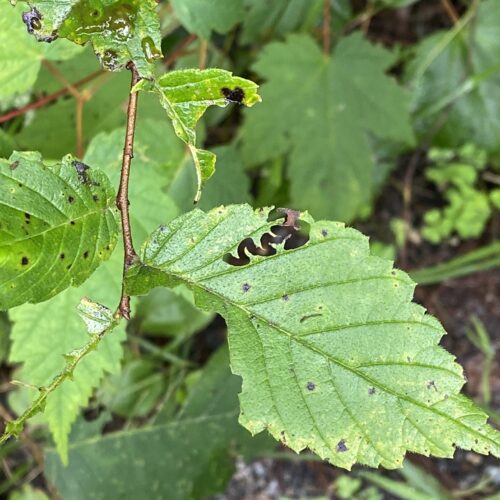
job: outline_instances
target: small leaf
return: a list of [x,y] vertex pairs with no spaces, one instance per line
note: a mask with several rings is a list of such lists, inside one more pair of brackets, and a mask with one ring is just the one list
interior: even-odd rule
[[57,38],[65,38],[80,45],[91,42],[98,57],[105,68],[113,71],[121,69],[131,60],[142,77],[151,77],[154,59],[162,57],[159,19],[156,10],[157,4],[156,0],[118,0],[111,2],[104,0],[63,0],[34,0],[28,2],[32,10],[24,14],[23,19],[29,32],[34,34],[39,41],[51,42]]
[[218,69],[206,70],[181,70],[168,73],[161,77],[154,83],[144,80],[137,85],[135,89],[155,92],[159,95],[161,103],[173,123],[176,135],[187,144],[193,157],[197,174],[198,186],[195,201],[199,201],[203,185],[213,174],[215,170],[215,155],[208,151],[197,148],[195,127],[209,106],[224,107],[233,102],[251,107],[261,100],[257,93],[258,85],[248,80],[233,76],[230,72]]
[[9,160],[0,160],[0,263],[0,309],[8,309],[26,302],[35,303],[47,300],[70,286],[80,286],[97,268],[101,262],[109,258],[116,244],[118,232],[114,208],[114,193],[107,177],[100,170],[94,170],[69,156],[64,157],[61,163],[50,166],[44,164],[39,153],[14,153]]
[[100,304],[93,302],[85,297],[81,301],[78,307],[78,312],[85,324],[89,334],[99,334],[109,329],[114,320],[113,312],[108,308]]
[[249,206],[218,207],[207,214],[196,209],[154,232],[142,251],[143,263],[130,272],[128,290],[132,293],[144,293],[156,286],[173,286],[183,282],[193,290],[198,307],[219,312],[228,322],[232,370],[243,378],[240,422],[254,434],[266,429],[275,437],[297,452],[308,448],[335,465],[348,468],[357,462],[371,466],[400,467],[406,451],[451,458],[456,446],[482,453],[500,455],[500,434],[485,423],[487,416],[459,393],[464,381],[461,368],[450,354],[437,345],[444,332],[442,326],[420,306],[411,302],[414,284],[406,274],[392,268],[392,262],[370,255],[367,237],[341,224],[327,221],[315,222],[306,213],[298,223],[307,234],[298,239],[296,215],[290,212],[281,225],[263,209],[254,212]]

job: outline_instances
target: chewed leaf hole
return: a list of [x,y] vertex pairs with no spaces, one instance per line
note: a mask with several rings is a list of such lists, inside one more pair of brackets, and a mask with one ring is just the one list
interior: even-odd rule
[[243,266],[249,264],[251,259],[251,255],[265,257],[275,255],[277,251],[275,246],[284,243],[284,250],[290,250],[303,246],[309,241],[310,225],[304,221],[299,220],[299,212],[288,209],[276,209],[271,211],[268,218],[268,222],[280,219],[285,219],[281,224],[272,226],[269,232],[263,234],[260,239],[260,244],[258,247],[252,238],[247,238],[240,242],[237,249],[237,257],[229,253],[223,256],[224,262],[234,266]]

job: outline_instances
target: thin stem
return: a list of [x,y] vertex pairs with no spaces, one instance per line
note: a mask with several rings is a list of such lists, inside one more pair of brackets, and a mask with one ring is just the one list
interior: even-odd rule
[[187,36],[171,54],[165,61],[165,65],[168,69],[182,54],[183,56],[185,49],[198,37],[194,34],[190,34],[192,35]]
[[4,443],[11,437],[20,435],[27,420],[39,413],[43,412],[46,403],[47,397],[59,387],[66,379],[71,378],[75,369],[83,358],[91,352],[97,349],[98,345],[106,333],[107,333],[116,327],[120,319],[119,315],[115,315],[115,320],[103,331],[97,334],[93,334],[90,341],[80,349],[69,354],[66,358],[69,360],[64,368],[52,381],[48,386],[39,389],[40,394],[25,412],[15,420],[8,423],[2,436],[0,436],[0,446]]
[[83,118],[83,112],[86,101],[82,96],[77,98],[76,103],[76,112],[75,116],[76,126],[76,154],[78,158],[82,159],[84,155],[84,141]]
[[329,55],[331,51],[331,25],[332,19],[331,4],[331,0],[324,0],[323,15],[323,28],[322,32],[323,42],[323,51],[325,55]]
[[[0,117],[0,124],[7,122],[19,116],[26,114],[27,112],[41,108],[58,99],[64,96],[70,92],[68,87],[66,87],[50,95],[41,98],[21,108],[9,112],[1,116]],[[79,87],[91,81],[104,74],[105,71],[99,70],[72,84],[72,87]]]
[[[116,202],[121,215],[124,250],[123,280],[122,287],[122,292],[119,307],[119,311],[122,317],[126,319],[130,319],[130,298],[125,291],[125,277],[127,272],[131,265],[135,262],[137,255],[133,245],[130,221],[128,193],[131,166],[133,155],[138,98],[138,92],[131,91],[128,104],[127,119],[127,124],[124,149],[123,154],[120,184]],[[132,76],[131,81],[131,90],[139,82],[140,78],[134,63],[130,62],[127,67],[131,72]]]
[[456,24],[459,20],[459,16],[457,12],[452,4],[450,0],[441,0],[441,3],[443,7],[454,24]]
[[199,69],[203,71],[206,67],[207,60],[208,46],[208,40],[200,40],[199,55]]
[[76,86],[67,81],[62,73],[50,62],[44,59],[42,62],[43,64],[49,71],[64,87],[68,89],[68,92],[72,94],[77,100],[81,98],[81,95]]

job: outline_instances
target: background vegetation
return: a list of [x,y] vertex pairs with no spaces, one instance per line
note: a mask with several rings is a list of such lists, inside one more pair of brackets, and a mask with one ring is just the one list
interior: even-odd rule
[[[276,205],[308,210],[316,217],[347,222],[371,236],[372,251],[393,259],[418,282],[417,300],[440,318],[449,333],[444,346],[458,357],[467,374],[466,392],[490,414],[492,422],[500,423],[500,367],[495,356],[500,340],[500,241],[500,3],[496,0],[213,0],[175,0],[159,2],[163,40],[163,68],[220,67],[260,83],[263,102],[251,110],[234,107],[210,110],[198,130],[203,143],[218,154],[218,167],[199,204],[204,210],[222,204],[249,202],[255,206]],[[500,468],[494,459],[458,451],[454,462],[410,456],[402,472],[378,473],[356,468],[350,474],[322,463],[308,454],[296,457],[262,434],[255,438],[237,424],[239,379],[229,373],[223,321],[194,309],[191,296],[160,289],[134,303],[132,324],[106,339],[98,357],[92,358],[49,401],[44,415],[32,420],[19,441],[11,441],[0,450],[2,473],[0,493],[14,499],[55,497],[70,498],[202,498],[211,494],[234,498],[324,497],[347,498],[492,498],[500,484]],[[39,150],[45,158],[58,159],[70,152],[106,172],[117,185],[126,115],[124,110],[129,88],[128,74],[103,72],[91,49],[63,43],[48,45],[36,43],[19,19],[27,5],[14,7],[4,0],[0,4],[0,157],[8,157],[13,150]],[[25,305],[0,314],[1,416],[7,421],[23,410],[41,385],[64,365],[63,354],[86,341],[87,332],[77,316],[68,314],[85,294],[103,303],[115,303],[120,294],[120,256],[115,254],[81,289],[69,289],[42,305]],[[131,194],[136,240],[143,240],[155,226],[191,209],[196,187],[190,156],[175,136],[153,96],[141,95]],[[36,332],[37,342],[26,342]]]

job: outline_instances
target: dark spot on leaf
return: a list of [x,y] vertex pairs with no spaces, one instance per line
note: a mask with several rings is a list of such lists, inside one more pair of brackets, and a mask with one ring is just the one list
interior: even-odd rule
[[66,268],[67,270],[71,269],[72,265],[70,264],[69,265],[68,264]]
[[21,189],[23,186],[23,184],[22,183],[18,183],[18,185]]
[[437,391],[437,388],[434,381],[432,380],[430,381],[429,381],[427,385],[427,389],[435,388],[433,389]]
[[24,256],[23,256],[21,260],[21,264],[22,266],[26,266],[29,264],[29,260],[28,257]]
[[25,218],[25,223],[29,225],[31,221],[31,214],[27,213],[24,214]]
[[65,254],[63,253],[60,254],[60,259],[63,260],[65,259]]
[[25,24],[27,28],[28,33],[32,34],[37,30],[41,29],[42,25],[41,21],[42,17],[39,11],[34,7],[31,10],[22,14],[22,19]]
[[114,50],[108,49],[101,54],[97,54],[103,66],[112,71],[118,70],[119,66],[119,61],[118,54]]
[[98,195],[93,195],[93,200],[94,202],[98,202],[99,200],[99,199]]
[[10,164],[10,170],[13,171],[19,166],[19,161],[14,161],[14,162]]
[[368,390],[368,394],[371,395],[375,394],[376,390],[374,387],[370,387]]
[[302,323],[306,321],[307,320],[317,317],[320,317],[324,314],[318,313],[315,313],[307,315],[303,316],[300,320],[300,323]]
[[313,382],[308,382],[306,386],[307,390],[312,391],[314,390],[316,386],[315,385]]
[[74,160],[76,161],[73,161],[73,166],[75,169],[78,175],[78,177],[81,183],[89,185],[91,182],[87,173],[90,167],[87,165],[79,161]]
[[289,301],[289,296],[285,294],[284,296],[283,294],[282,300],[286,302]]
[[242,266],[247,265],[250,261],[250,255],[265,257],[275,255],[277,251],[275,245],[284,244],[284,249],[288,250],[305,245],[309,240],[309,225],[304,222],[299,223],[299,212],[288,209],[279,209],[270,213],[268,219],[269,222],[276,219],[285,217],[285,221],[280,225],[276,225],[271,227],[269,232],[262,235],[260,239],[260,247],[256,245],[252,238],[247,238],[240,242],[237,249],[237,258],[231,254],[226,254],[223,258],[224,262],[234,266]]
[[89,250],[85,251],[83,255],[84,259],[87,259],[89,256],[89,251],[87,251]]
[[347,447],[344,439],[343,439],[341,440],[340,440],[336,447],[337,452],[344,452],[348,451],[348,449]]
[[75,225],[76,224],[75,221],[71,220],[73,221],[70,221],[70,225]]
[[328,235],[328,231],[326,229],[322,229],[321,233],[323,237],[327,237]]
[[251,287],[252,286],[247,283],[244,283],[242,287],[243,292],[247,292],[249,291]]
[[71,204],[73,204],[75,200],[76,199],[72,196],[68,196],[68,202]]
[[242,88],[238,87],[236,87],[232,90],[226,87],[221,88],[221,92],[227,101],[241,104],[245,98],[245,94]]

